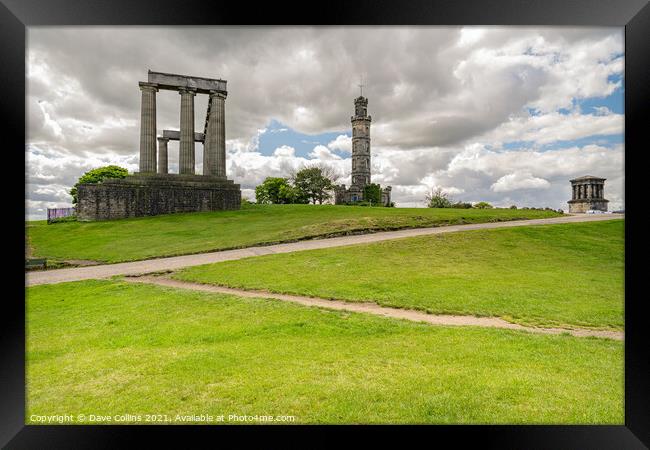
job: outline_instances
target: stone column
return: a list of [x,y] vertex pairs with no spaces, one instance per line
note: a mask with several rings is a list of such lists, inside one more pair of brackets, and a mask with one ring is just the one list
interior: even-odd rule
[[139,86],[142,93],[141,110],[140,156],[139,165],[139,171],[142,173],[156,173],[156,93],[158,90],[157,85],[152,83],[140,82]]
[[178,90],[181,96],[180,131],[179,158],[179,174],[195,174],[195,152],[194,129],[194,97],[196,94],[195,90],[188,88]]
[[207,131],[206,129],[205,139],[203,143],[203,175],[206,176],[212,175],[212,169],[213,165],[212,158],[212,153],[210,149],[211,142],[210,139],[210,135],[209,124]]
[[158,174],[168,174],[168,144],[169,138],[162,137],[158,137]]
[[225,101],[226,95],[220,92],[212,91],[210,94],[210,103],[208,121],[204,145],[205,150],[204,155],[204,175],[226,177],[225,168]]
[[572,200],[575,200],[576,198],[576,186],[574,185],[572,185]]

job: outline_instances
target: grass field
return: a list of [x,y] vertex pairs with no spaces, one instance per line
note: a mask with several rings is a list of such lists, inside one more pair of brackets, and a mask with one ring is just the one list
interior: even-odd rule
[[[76,415],[165,414],[172,423],[177,414],[200,414],[227,415],[293,415],[296,423],[544,423],[623,424],[623,342],[604,339],[541,335],[495,329],[432,326],[358,314],[330,311],[269,300],[248,299],[113,281],[89,281],[27,288],[27,423],[36,423],[32,415],[72,414]],[[391,276],[393,285],[403,282]]]
[[552,326],[578,326],[622,330],[624,322],[624,222],[620,220],[598,222],[537,226],[462,232],[386,241],[379,243],[265,256],[188,268],[176,274],[176,278],[189,281],[353,301],[374,301],[381,305],[425,310],[432,313],[498,316],[517,323]]
[[488,210],[472,209],[382,208],[323,205],[245,205],[238,211],[176,214],[161,216],[89,223],[71,222],[47,225],[46,221],[27,222],[26,230],[31,256],[60,260],[89,260],[109,263],[202,252],[347,233],[422,227],[535,218],[554,217],[560,214],[551,211],[492,209]]

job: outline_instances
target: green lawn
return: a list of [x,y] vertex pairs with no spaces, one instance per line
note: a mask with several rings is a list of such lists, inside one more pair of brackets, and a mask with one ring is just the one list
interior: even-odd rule
[[387,241],[370,244],[265,256],[188,268],[174,275],[182,280],[354,301],[374,301],[381,305],[425,310],[432,313],[496,316],[518,323],[551,326],[581,326],[622,330],[624,322],[624,220],[538,226],[461,232]]
[[[32,415],[69,414],[73,415],[166,414],[172,422],[177,414],[241,415],[294,415],[296,423],[547,423],[624,424],[623,342],[603,339],[544,335],[498,329],[432,326],[366,315],[322,310],[271,300],[249,299],[113,281],[89,281],[27,288],[27,423],[36,423]],[[392,276],[392,284],[403,282]]]
[[280,242],[345,233],[372,231],[533,218],[553,217],[560,214],[550,211],[498,209],[484,210],[460,209],[382,208],[323,205],[248,205],[237,211],[176,214],[161,216],[89,223],[72,222],[47,225],[46,221],[27,222],[26,231],[32,256],[61,260],[91,260],[105,262],[118,262],[250,246],[258,244]]

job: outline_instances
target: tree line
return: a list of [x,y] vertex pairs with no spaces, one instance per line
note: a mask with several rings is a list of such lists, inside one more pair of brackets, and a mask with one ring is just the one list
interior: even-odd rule
[[288,177],[268,177],[259,185],[255,189],[256,202],[260,204],[305,204],[310,203],[317,204],[322,204],[332,197],[332,192],[339,177],[337,173],[331,168],[325,165],[314,165],[316,166],[305,167],[292,174]]

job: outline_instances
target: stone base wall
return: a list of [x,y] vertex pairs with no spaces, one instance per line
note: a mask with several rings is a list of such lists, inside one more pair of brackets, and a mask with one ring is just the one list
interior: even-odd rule
[[82,184],[78,188],[77,220],[84,221],[106,220],[174,213],[241,209],[241,193],[240,186],[231,180],[210,176],[169,174],[165,175],[135,173],[123,179],[110,179],[98,184]]
[[[363,190],[357,186],[353,185],[348,189],[346,189],[345,185],[340,185],[335,188],[335,204],[344,204],[356,201],[363,201]],[[391,187],[389,186],[381,191],[381,203],[385,206],[389,206],[391,202]]]
[[586,199],[581,199],[579,200],[572,200],[568,201],[569,207],[569,213],[585,213],[589,210],[593,210],[608,211],[608,200],[602,199],[596,199],[592,200]]

